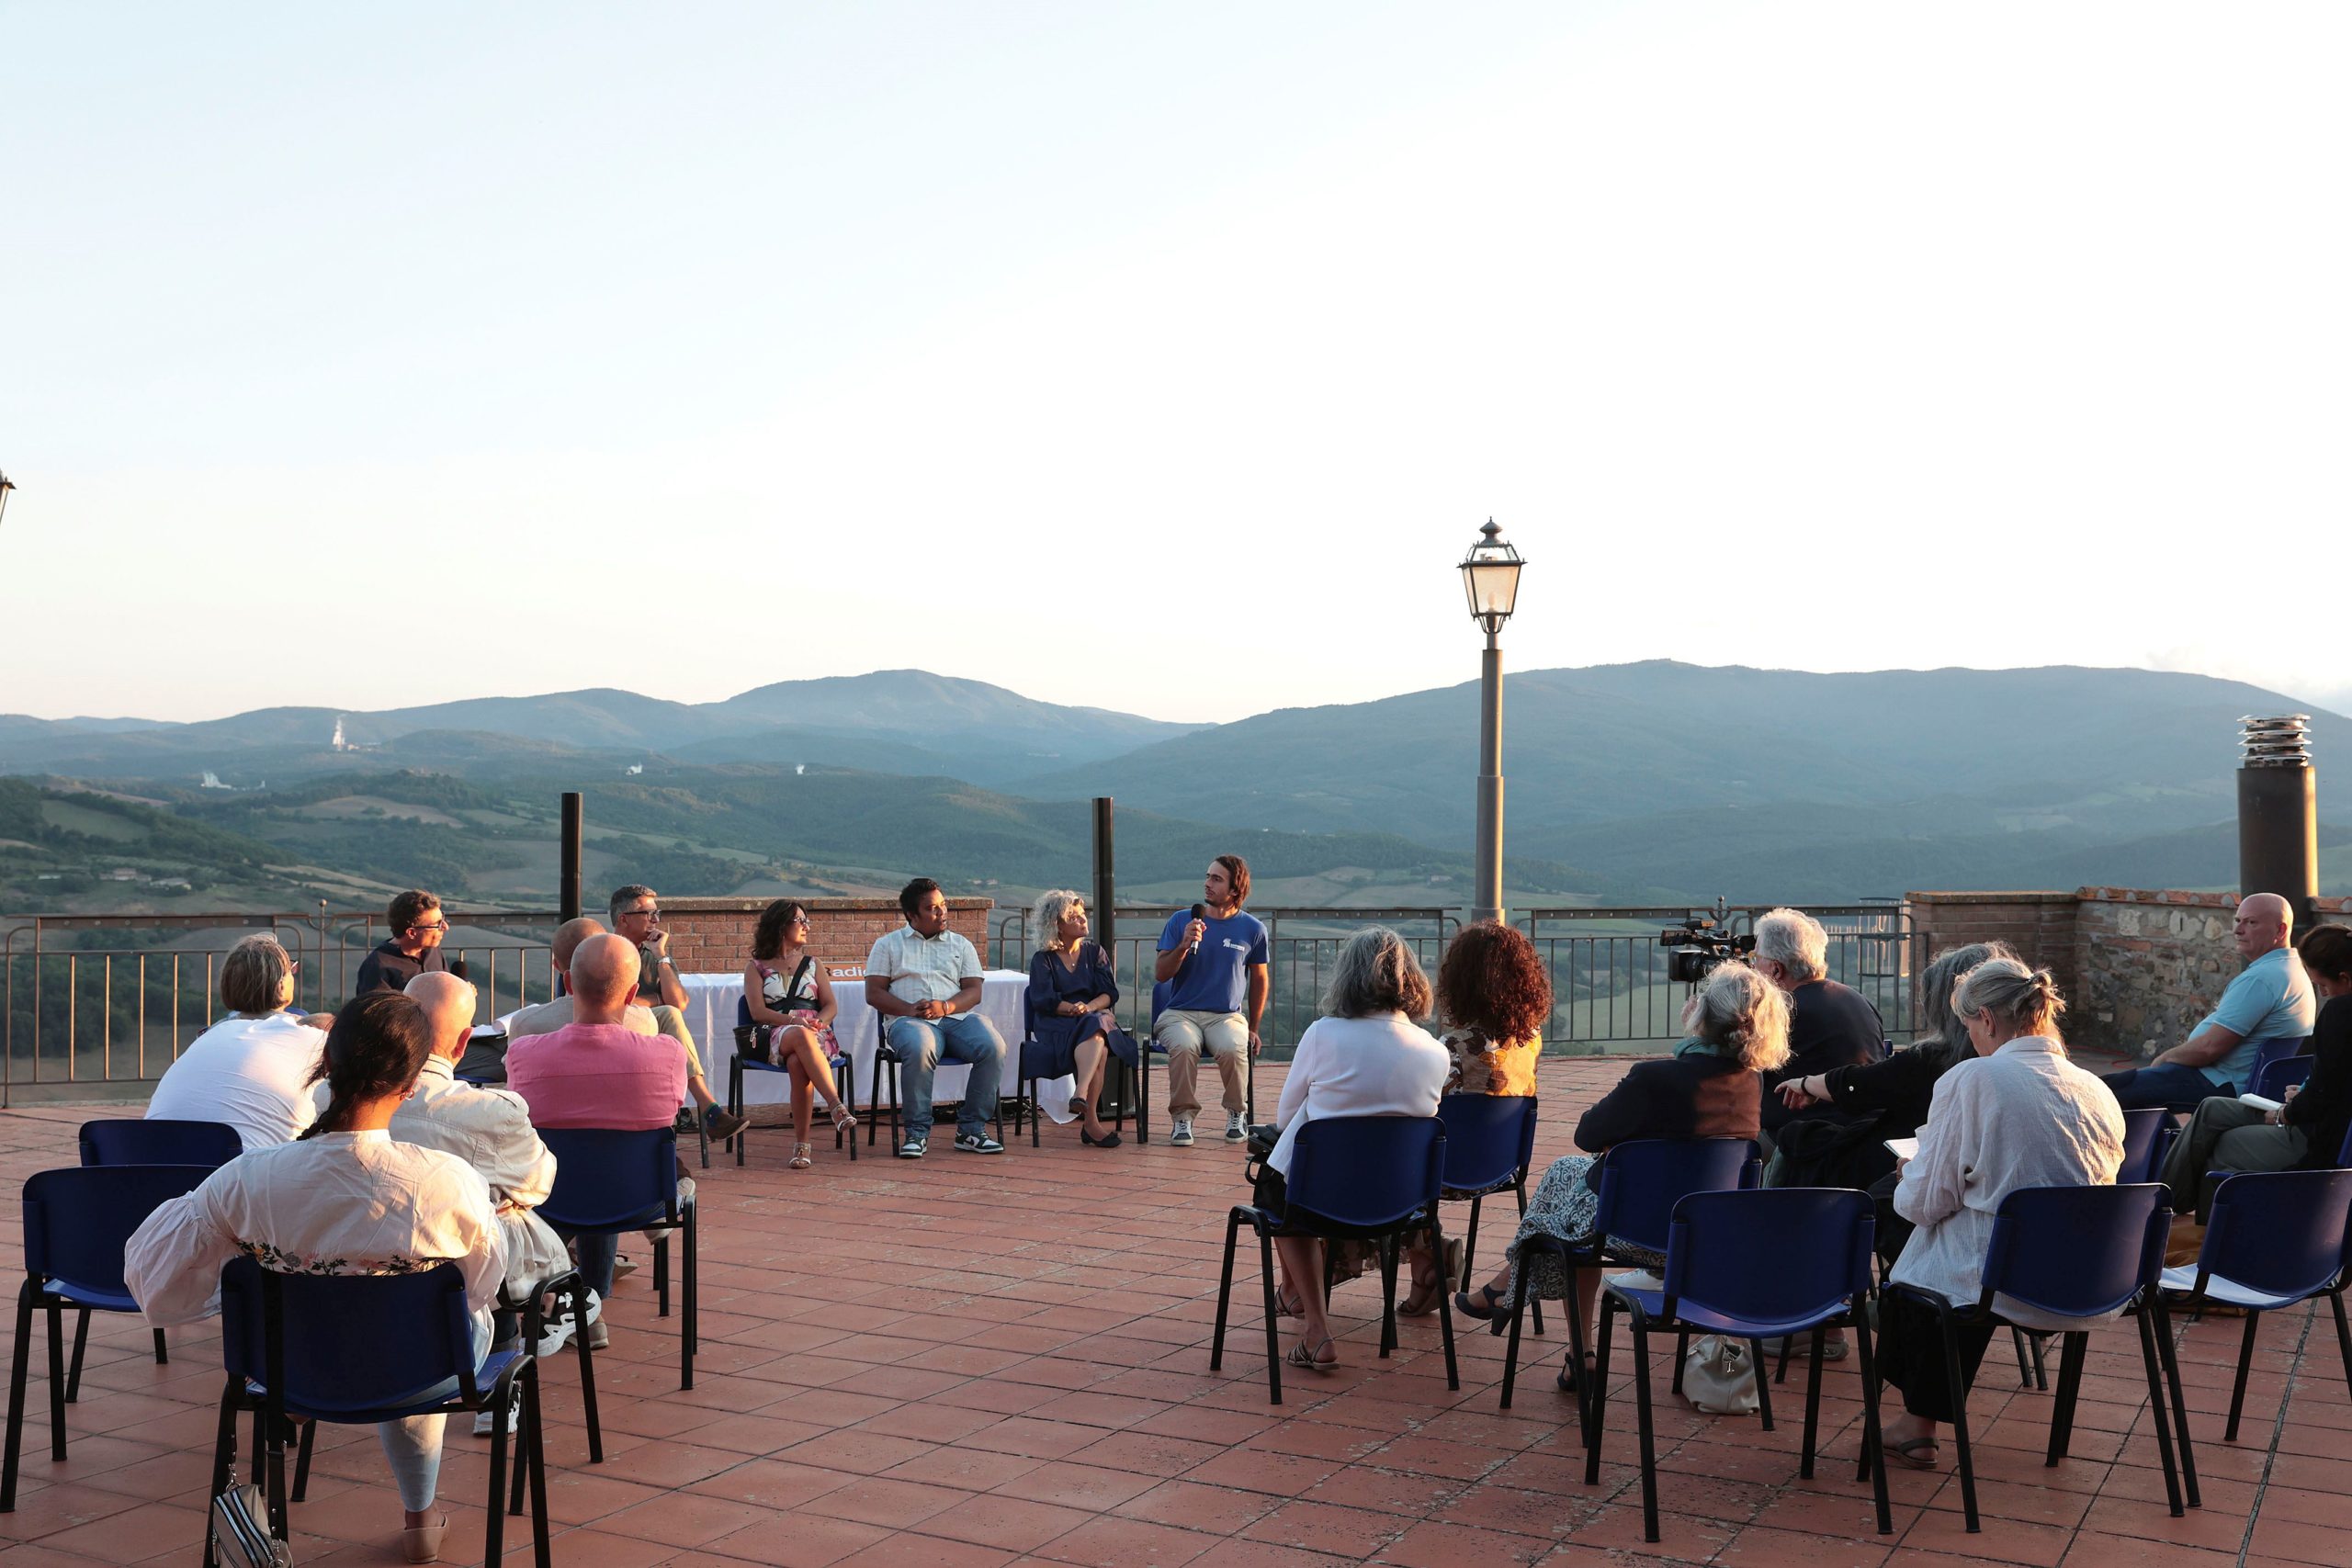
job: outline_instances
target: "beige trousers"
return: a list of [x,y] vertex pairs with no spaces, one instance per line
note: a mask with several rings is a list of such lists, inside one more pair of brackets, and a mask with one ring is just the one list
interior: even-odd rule
[[1245,1069],[1250,1031],[1242,1014],[1172,1010],[1159,1013],[1154,1027],[1155,1037],[1166,1047],[1169,1082],[1167,1110],[1171,1117],[1191,1117],[1202,1108],[1195,1084],[1204,1045],[1212,1053],[1222,1082],[1222,1105],[1230,1116],[1246,1112]]

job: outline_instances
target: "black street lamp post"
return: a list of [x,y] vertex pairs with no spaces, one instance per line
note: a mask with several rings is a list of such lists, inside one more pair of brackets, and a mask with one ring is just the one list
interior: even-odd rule
[[1501,768],[1501,660],[1498,637],[1502,624],[1513,614],[1522,560],[1491,519],[1481,530],[1481,537],[1460,565],[1472,615],[1487,634],[1482,662],[1480,764],[1476,796],[1476,901],[1472,913],[1473,922],[1501,921],[1503,789]]

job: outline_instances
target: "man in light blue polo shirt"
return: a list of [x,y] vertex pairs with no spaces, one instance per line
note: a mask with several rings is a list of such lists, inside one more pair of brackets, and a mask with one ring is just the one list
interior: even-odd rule
[[2219,1004],[2185,1042],[2160,1055],[2149,1066],[2103,1076],[2124,1110],[2160,1107],[2187,1115],[2207,1098],[2236,1094],[2250,1086],[2256,1057],[2265,1043],[2309,1036],[2316,1015],[2316,998],[2307,974],[2289,942],[2292,913],[2285,897],[2262,892],[2245,898],[2237,908],[2233,929],[2237,952],[2250,962],[2227,987]]

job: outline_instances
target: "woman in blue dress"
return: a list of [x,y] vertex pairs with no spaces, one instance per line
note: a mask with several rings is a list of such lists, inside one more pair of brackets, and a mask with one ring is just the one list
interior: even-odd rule
[[1096,1109],[1109,1059],[1114,1055],[1131,1066],[1136,1062],[1136,1042],[1117,1024],[1113,1010],[1120,995],[1108,953],[1088,937],[1088,912],[1081,894],[1061,888],[1043,893],[1033,912],[1033,927],[1045,940],[1030,963],[1028,992],[1035,1055],[1027,1065],[1039,1078],[1072,1076],[1076,1083],[1069,1111],[1081,1122],[1081,1142],[1092,1147],[1115,1147],[1122,1142],[1119,1134],[1104,1129]]

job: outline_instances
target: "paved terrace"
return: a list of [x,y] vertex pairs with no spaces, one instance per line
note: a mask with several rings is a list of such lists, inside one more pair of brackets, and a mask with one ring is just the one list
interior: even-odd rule
[[[1975,1400],[1985,1529],[1967,1538],[1951,1472],[1894,1473],[1894,1536],[1872,1533],[1867,1490],[1851,1480],[1860,1407],[1850,1359],[1827,1371],[1820,1478],[1797,1480],[1798,1397],[1770,1436],[1752,1418],[1702,1418],[1659,1388],[1664,1540],[1643,1545],[1629,1391],[1618,1379],[1601,1485],[1585,1488],[1569,1401],[1550,1388],[1558,1352],[1537,1340],[1517,1411],[1497,1412],[1501,1340],[1465,1332],[1462,1391],[1446,1391],[1435,1319],[1405,1320],[1399,1353],[1376,1359],[1376,1287],[1363,1280],[1339,1292],[1342,1371],[1287,1378],[1284,1407],[1266,1404],[1254,1289],[1240,1292],[1226,1373],[1206,1371],[1224,1208],[1241,1194],[1239,1152],[1223,1145],[1084,1151],[1070,1131],[1048,1129],[1045,1149],[988,1160],[938,1151],[922,1165],[822,1154],[813,1173],[786,1173],[787,1138],[768,1133],[746,1170],[715,1165],[704,1183],[705,1341],[695,1393],[678,1393],[673,1324],[655,1321],[647,1269],[621,1286],[598,1372],[608,1461],[586,1464],[572,1368],[560,1360],[547,1377],[554,1560],[569,1568],[690,1563],[980,1568],[1017,1562],[1250,1568],[1688,1562],[1747,1568],[1956,1568],[1964,1563],[2195,1568],[2352,1561],[2352,1416],[2326,1315],[2294,1310],[2266,1324],[2241,1443],[2221,1443],[2237,1323],[2188,1326],[2182,1352],[2207,1506],[2177,1522],[2165,1512],[2132,1335],[2094,1341],[2072,1459],[2052,1471],[2041,1463],[2051,1395],[2017,1390],[2006,1345],[1996,1341]],[[65,1464],[48,1461],[35,1382],[20,1509],[0,1519],[0,1559],[14,1568],[195,1561],[220,1374],[216,1338],[204,1329],[175,1330],[173,1364],[156,1368],[134,1319],[99,1317]],[[372,1432],[330,1427],[293,1525],[304,1567],[396,1562],[396,1505]],[[478,1561],[488,1446],[453,1423],[443,1483],[451,1563]],[[74,1158],[74,1109],[0,1114],[6,1180]],[[1573,1113],[1616,1080],[1623,1065],[1589,1059],[1545,1064],[1544,1158],[1568,1151]],[[1489,1212],[1488,1257],[1510,1223]],[[509,1561],[530,1561],[518,1529]]]

